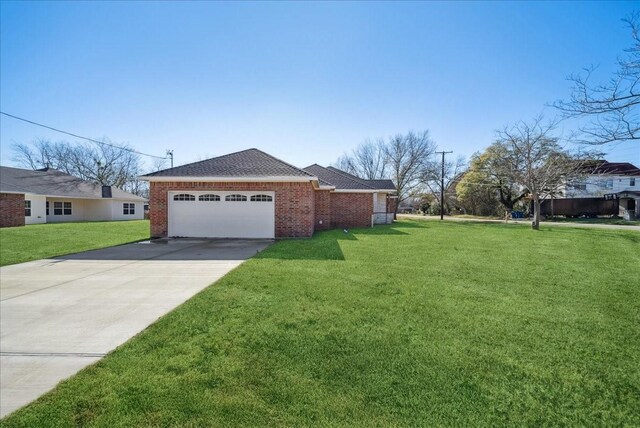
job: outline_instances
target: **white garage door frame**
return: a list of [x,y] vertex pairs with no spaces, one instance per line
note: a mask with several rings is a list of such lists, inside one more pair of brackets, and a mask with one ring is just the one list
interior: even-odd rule
[[[244,238],[262,238],[271,239],[275,238],[275,191],[235,191],[231,190],[219,191],[212,190],[204,191],[179,190],[167,192],[168,206],[168,236],[173,237]],[[178,200],[174,200],[175,195],[192,195],[193,198],[178,196]],[[252,196],[264,195],[268,197],[259,197],[252,201]],[[211,197],[200,197],[204,195],[216,195],[220,198]],[[240,195],[239,198],[229,195]],[[232,199],[241,199],[237,201]]]

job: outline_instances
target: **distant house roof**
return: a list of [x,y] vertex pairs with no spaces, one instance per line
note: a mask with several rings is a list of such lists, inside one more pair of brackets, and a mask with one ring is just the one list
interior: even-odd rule
[[175,167],[144,175],[149,178],[160,177],[299,177],[313,179],[313,175],[257,149],[253,148],[201,161]]
[[360,178],[333,167],[326,168],[316,164],[304,168],[304,170],[318,177],[321,181],[333,186],[338,190],[363,190],[367,191],[376,190],[395,190],[392,180],[368,180]]
[[[97,199],[108,198],[109,192],[100,185],[86,181],[54,169],[47,168],[40,170],[30,170],[0,166],[0,192],[37,194],[38,195]],[[115,199],[143,201],[145,199],[111,186],[110,191],[110,198]]]
[[619,175],[640,176],[640,169],[631,163],[625,162],[609,162],[605,160],[586,162],[583,168],[584,171],[590,174]]

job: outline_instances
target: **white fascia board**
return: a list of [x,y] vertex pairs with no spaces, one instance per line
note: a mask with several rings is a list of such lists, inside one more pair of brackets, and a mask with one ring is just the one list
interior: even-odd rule
[[320,185],[319,187],[318,185],[318,190],[335,190],[335,186],[328,186]]
[[[47,198],[66,199],[94,200],[99,201],[107,200],[124,201],[129,201],[140,202],[147,201],[147,199],[141,198],[142,199],[133,198],[129,198],[119,197],[113,198],[91,197],[70,196],[64,195],[42,194],[24,192],[25,196],[31,195],[36,196],[43,196]],[[8,192],[1,192],[4,193],[10,193]],[[15,192],[18,193],[23,193],[21,192]]]
[[142,181],[157,182],[309,182],[318,181],[317,177],[284,176],[273,176],[267,177],[263,176],[223,177],[200,177],[196,176],[190,177],[180,176],[168,177],[170,176],[160,177],[149,177],[141,176],[137,178]]
[[31,194],[27,192],[16,191],[12,191],[2,190],[0,193],[13,194],[22,194],[26,195],[27,194]]

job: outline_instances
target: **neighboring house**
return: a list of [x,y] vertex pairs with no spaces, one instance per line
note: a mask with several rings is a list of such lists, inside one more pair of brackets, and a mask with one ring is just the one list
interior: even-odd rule
[[79,221],[102,221],[143,219],[145,199],[111,186],[101,186],[53,169],[30,170],[6,167],[0,167],[0,227],[22,226],[26,224]]
[[569,182],[562,190],[563,198],[602,198],[618,201],[619,215],[626,217],[640,217],[640,169],[630,163],[614,163],[606,161],[597,161],[584,166],[586,175],[582,179]]
[[311,237],[314,231],[340,227],[370,227],[375,223],[392,221],[393,204],[389,195],[394,193],[393,183],[388,180],[363,180],[334,168],[324,168],[317,165],[300,169],[257,149],[250,149],[149,174],[140,178],[150,182],[150,215],[152,236],[251,238]]

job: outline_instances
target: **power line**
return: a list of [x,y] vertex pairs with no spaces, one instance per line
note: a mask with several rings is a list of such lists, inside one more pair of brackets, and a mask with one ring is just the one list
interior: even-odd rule
[[136,150],[96,140],[52,127],[23,118],[19,117],[0,111],[0,114],[4,115],[8,117],[51,130],[77,138],[89,141],[94,143],[111,147],[127,151],[141,155],[155,158],[160,159],[166,159],[167,157],[163,157],[140,152]]

